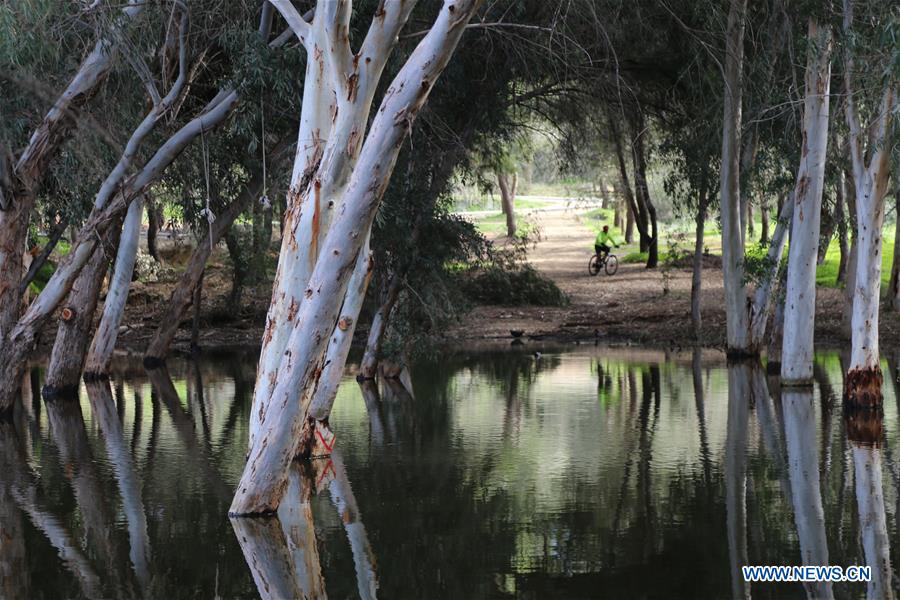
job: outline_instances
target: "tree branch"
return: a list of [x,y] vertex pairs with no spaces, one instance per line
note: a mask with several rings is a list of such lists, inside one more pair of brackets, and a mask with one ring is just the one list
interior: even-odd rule
[[310,25],[300,14],[289,0],[269,0],[271,5],[275,7],[286,21],[293,32],[305,47],[310,34]]

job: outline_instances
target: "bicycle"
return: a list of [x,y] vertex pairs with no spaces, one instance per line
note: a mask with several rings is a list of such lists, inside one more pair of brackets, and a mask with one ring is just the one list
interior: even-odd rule
[[618,260],[615,254],[607,253],[603,257],[597,254],[593,254],[589,262],[589,271],[590,275],[595,276],[599,274],[601,270],[605,270],[606,274],[610,276],[614,275],[617,271],[618,267]]

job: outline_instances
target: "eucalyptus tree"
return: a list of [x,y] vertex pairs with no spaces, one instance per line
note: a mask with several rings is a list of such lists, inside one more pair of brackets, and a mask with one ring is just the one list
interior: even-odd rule
[[340,315],[352,274],[368,267],[358,259],[392,172],[399,149],[432,88],[451,57],[470,19],[481,5],[477,0],[446,0],[431,26],[385,92],[367,133],[366,124],[382,71],[414,2],[380,3],[358,52],[352,51],[349,30],[352,2],[320,2],[310,23],[288,2],[274,3],[306,48],[307,70],[304,82],[304,99],[283,242],[263,344],[254,402],[250,453],[230,511],[238,515],[269,513],[278,507],[303,424],[330,338],[335,328],[346,329],[349,316]]
[[[159,34],[151,37],[159,40],[144,52],[131,50],[128,54],[140,81],[146,89],[148,101],[152,107],[137,127],[114,171],[115,175],[104,184],[115,186],[134,161],[142,143],[164,117],[171,114],[181,100],[183,92],[190,83],[189,10],[186,5],[174,5],[172,9],[159,11],[157,27]],[[104,276],[111,257],[119,243],[119,225],[116,221],[105,234],[105,243],[98,247],[73,282],[58,329],[46,376],[44,394],[75,394],[84,363],[90,331]],[[124,222],[120,252],[134,252],[139,238],[143,211],[143,195],[139,196],[129,207]],[[161,54],[163,58],[158,73],[153,73],[143,60],[142,54]],[[99,194],[94,206],[99,207],[106,202],[104,195]],[[121,286],[122,274],[115,281]],[[167,48],[174,48],[169,58]],[[168,89],[159,89],[168,82]],[[112,291],[115,298],[115,284]],[[127,276],[130,283],[130,271]]]
[[[7,139],[0,141],[0,217],[0,338],[6,340],[18,319],[22,293],[19,285],[23,268],[22,264],[28,228],[37,193],[47,166],[73,131],[73,115],[96,91],[113,68],[117,46],[115,40],[143,10],[143,3],[131,0],[121,11],[113,15],[110,23],[98,18],[98,38],[92,49],[83,60],[68,84],[39,122],[27,135],[27,142],[17,156],[13,154],[19,140]],[[11,5],[3,8],[7,30],[2,37],[11,41],[18,39],[14,32],[24,29]],[[4,58],[4,77],[10,77],[20,58],[7,54]],[[0,409],[7,408],[8,403],[0,400]],[[7,53],[18,48],[12,46],[6,48]],[[13,382],[4,382],[5,387]],[[27,5],[22,8],[35,8]]]
[[816,275],[827,145],[829,134],[829,123],[832,33],[828,24],[821,25],[815,17],[809,16],[807,37],[808,53],[805,74],[805,91],[802,134],[803,138],[796,187],[791,198],[797,218],[793,219],[788,265],[782,350],[782,381],[789,384],[812,384],[813,344],[816,304]]
[[[222,85],[210,100],[200,99],[198,113],[160,142],[156,149],[135,174],[128,176],[127,171],[134,161],[137,149],[158,121],[152,108],[133,131],[115,167],[110,171],[99,190],[90,214],[73,242],[71,251],[61,262],[43,290],[9,331],[5,332],[0,354],[0,410],[5,410],[12,406],[28,353],[33,347],[40,330],[67,295],[79,273],[93,254],[98,243],[127,209],[130,202],[140,195],[150,185],[157,181],[176,158],[190,143],[224,122],[238,102],[240,94],[228,78],[222,78]],[[269,37],[269,21],[264,8],[260,29],[265,38]],[[268,42],[273,48],[283,45],[290,37],[283,34]],[[216,21],[217,17],[206,11],[207,18]]]
[[[845,381],[845,398],[851,406],[877,406],[882,402],[879,344],[879,312],[882,262],[882,232],[885,208],[884,203],[889,181],[889,161],[892,151],[892,131],[896,126],[896,100],[900,54],[895,46],[884,42],[897,38],[897,23],[895,15],[877,12],[891,10],[880,5],[865,6],[875,15],[866,13],[866,29],[856,31],[854,23],[854,6],[851,0],[843,0],[843,16],[845,116],[849,130],[849,149],[852,166],[857,225],[856,234],[857,245],[851,328],[851,361]],[[879,89],[878,96],[864,94],[861,89]],[[875,79],[864,83],[860,88],[860,81],[868,78]],[[864,66],[856,61],[862,57]],[[882,67],[872,69],[873,63]]]

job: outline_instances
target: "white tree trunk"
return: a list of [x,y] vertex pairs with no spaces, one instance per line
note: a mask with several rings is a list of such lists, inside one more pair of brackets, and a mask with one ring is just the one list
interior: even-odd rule
[[358,159],[377,85],[400,30],[404,25],[415,2],[410,1],[385,5],[385,13],[374,20],[358,54],[353,57],[346,34],[353,2],[336,3],[320,0],[312,25],[306,25],[297,15],[290,3],[276,2],[275,6],[295,26],[295,32],[305,45],[308,57],[297,151],[288,198],[282,246],[263,338],[251,415],[249,443],[250,448],[265,419],[267,403],[272,394],[291,329],[334,214]]
[[[480,4],[480,0],[447,0],[430,31],[424,37],[388,88],[336,212],[340,217],[332,226],[309,282],[304,288],[270,397],[252,408],[263,416],[231,508],[231,514],[244,515],[271,513],[278,507],[287,479],[288,466],[293,459],[299,432],[315,380],[320,373],[323,355],[336,323],[353,268],[387,185],[403,140],[436,80],[449,60],[471,16]],[[383,5],[390,15],[397,6]],[[269,385],[260,374],[258,384]],[[382,22],[389,17],[378,17]]]
[[[795,522],[801,551],[801,561],[803,565],[829,565],[825,527],[825,521],[820,488],[818,454],[816,440],[816,409],[811,388],[788,388],[784,389],[782,394],[785,434]],[[805,587],[810,598],[833,598],[831,583],[822,582],[814,583],[806,582]]]
[[741,110],[744,33],[747,2],[743,0],[731,0],[726,37],[723,141],[720,175],[720,205],[722,225],[723,264],[726,311],[727,344],[728,352],[737,355],[755,354],[758,350],[750,340],[747,291],[744,283],[744,251],[740,207],[740,196],[739,167],[741,142],[740,137],[742,118]]
[[360,253],[348,286],[341,310],[341,316],[329,342],[325,363],[308,411],[309,416],[318,421],[328,420],[340,384],[365,296],[372,274],[373,260],[367,239]]
[[[865,135],[857,112],[853,81],[854,61],[852,54],[848,52],[844,68],[846,98],[845,111],[849,129],[850,149],[853,171],[857,225],[855,240],[857,245],[851,326],[851,361],[845,381],[844,397],[850,406],[879,406],[882,401],[879,347],[879,308],[881,281],[881,246],[884,215],[884,200],[888,185],[888,166],[891,150],[891,131],[894,126],[895,82],[889,80],[884,89],[878,110]],[[852,1],[844,0],[844,28],[847,35],[852,35]],[[868,137],[871,156],[867,165],[863,145]]]
[[797,218],[793,219],[785,302],[785,320],[782,350],[782,377],[784,384],[812,384],[816,298],[816,271],[819,243],[822,197],[827,149],[831,68],[831,32],[828,26],[822,27],[811,17],[808,24],[809,55],[807,61],[805,81],[806,91],[803,115],[803,144],[794,195],[795,213]]
[[91,345],[85,367],[87,374],[97,375],[105,373],[115,348],[118,331],[124,312],[131,281],[133,276],[136,257],[140,239],[141,221],[143,210],[143,194],[129,206],[123,226],[115,263],[114,272],[109,285],[101,319]]

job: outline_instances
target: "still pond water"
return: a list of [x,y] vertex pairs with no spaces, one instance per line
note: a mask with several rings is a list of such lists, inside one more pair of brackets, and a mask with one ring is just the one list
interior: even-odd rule
[[[340,450],[330,460],[295,466],[279,519],[232,522],[225,516],[243,464],[255,363],[254,353],[206,356],[196,361],[171,361],[168,372],[126,368],[108,385],[84,387],[79,402],[43,403],[29,391],[14,423],[0,425],[0,598],[144,597],[149,598],[357,597],[410,598],[573,598],[884,597],[899,580],[891,575],[900,558],[897,385],[886,377],[884,421],[847,421],[840,410],[841,356],[827,353],[817,356],[816,385],[811,392],[781,392],[760,367],[729,366],[717,352],[670,354],[650,349],[581,347],[534,357],[525,349],[462,354],[412,370],[412,394],[395,381],[361,388],[348,374],[331,417]],[[742,583],[740,564],[873,565],[873,582],[820,585]],[[33,372],[30,387],[39,388],[41,372]]]

